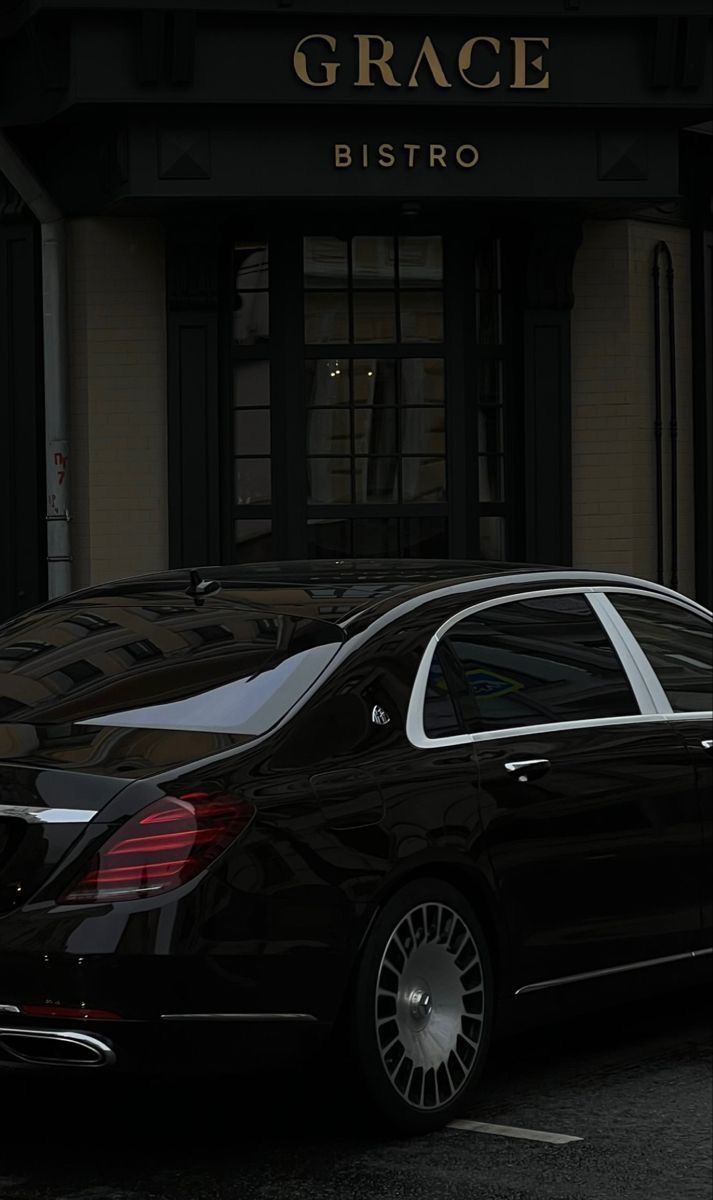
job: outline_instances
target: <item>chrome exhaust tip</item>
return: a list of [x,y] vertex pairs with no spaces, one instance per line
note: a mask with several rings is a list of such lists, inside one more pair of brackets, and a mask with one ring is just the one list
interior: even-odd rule
[[28,1065],[65,1067],[87,1067],[94,1068],[115,1065],[116,1056],[110,1044],[97,1035],[73,1031],[0,1027],[0,1060],[4,1054],[10,1060]]

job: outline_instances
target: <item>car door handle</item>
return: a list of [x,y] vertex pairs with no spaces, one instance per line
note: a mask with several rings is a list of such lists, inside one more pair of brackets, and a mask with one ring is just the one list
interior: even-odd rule
[[546,759],[532,759],[530,760],[524,760],[510,761],[505,763],[505,769],[509,772],[516,774],[518,782],[528,782],[533,779],[537,779],[546,773],[550,768],[550,761]]
[[701,743],[702,748],[710,752],[713,748],[713,739],[703,739]]

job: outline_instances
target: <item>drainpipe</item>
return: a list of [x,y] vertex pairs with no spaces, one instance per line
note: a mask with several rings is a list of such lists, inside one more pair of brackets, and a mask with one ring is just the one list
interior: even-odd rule
[[45,426],[46,499],[48,595],[51,599],[71,591],[71,563],[69,489],[67,280],[66,225],[63,214],[0,129],[0,169],[41,225]]

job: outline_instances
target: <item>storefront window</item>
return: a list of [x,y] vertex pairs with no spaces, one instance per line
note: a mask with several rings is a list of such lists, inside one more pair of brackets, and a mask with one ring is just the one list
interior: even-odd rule
[[[501,247],[498,241],[482,243],[478,249],[475,266],[477,369],[477,395],[478,417],[477,441],[478,459],[478,497],[480,505],[503,505],[505,501],[505,464],[503,366],[502,287]],[[480,519],[480,553],[487,558],[500,559],[506,556],[505,516],[494,513]]]
[[[503,278],[499,243],[492,239],[471,237],[468,248],[450,246],[447,271],[443,236],[414,234],[334,236],[279,237],[236,243],[233,256],[232,477],[232,552],[236,562],[279,557],[446,557],[450,554],[498,559],[508,553]],[[302,287],[293,264],[302,243]]]
[[[434,546],[433,553],[447,555],[446,481],[445,361],[433,351],[443,343],[443,255],[441,237],[358,236],[348,239],[309,237],[304,241],[307,500],[313,510],[331,506],[351,509],[350,514],[309,513],[312,554],[421,554],[426,539]],[[414,504],[434,510],[423,516],[437,520],[425,540],[404,516]],[[379,520],[368,514],[367,506],[389,509]],[[328,344],[341,347],[326,355],[318,348]],[[384,347],[377,356],[370,356],[368,346]]]
[[233,337],[238,345],[251,345],[266,341],[269,334],[268,278],[268,249],[265,243],[249,243],[235,246],[234,256],[235,276]]
[[262,241],[237,243],[234,248],[233,353],[232,423],[233,435],[233,501],[236,510],[250,518],[233,521],[233,555],[239,562],[272,558],[272,443],[269,344],[269,284],[268,245]]

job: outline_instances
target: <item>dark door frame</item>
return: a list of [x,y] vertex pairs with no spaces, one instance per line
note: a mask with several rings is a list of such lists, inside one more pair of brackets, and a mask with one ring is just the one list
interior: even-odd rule
[[41,339],[41,292],[39,228],[35,220],[24,213],[3,220],[2,212],[8,186],[0,179],[0,270],[0,464],[0,622],[46,598],[47,591],[44,504],[44,448],[42,344]]
[[[233,560],[232,376],[232,240],[236,231],[270,237],[270,343],[240,353],[270,360],[272,400],[273,501],[270,508],[244,508],[239,517],[273,519],[273,557],[302,557],[306,547],[306,487],[304,459],[293,450],[304,443],[302,373],[294,368],[303,361],[301,237],[306,233],[424,233],[445,232],[445,343],[428,347],[431,356],[445,355],[448,375],[447,411],[449,556],[477,559],[479,553],[478,516],[505,515],[508,525],[508,559],[568,564],[571,560],[571,368],[569,339],[573,261],[582,231],[578,221],[565,219],[553,226],[546,213],[531,211],[527,224],[482,215],[415,219],[374,214],[312,219],[300,213],[283,222],[225,213],[209,226],[184,219],[168,223],[168,316],[170,565]],[[489,351],[475,348],[475,302],[471,250],[478,237],[501,235],[504,303],[502,361],[504,374],[506,482],[505,504],[478,505],[474,451],[477,441],[475,399],[478,357]],[[355,356],[355,347],[328,347],[332,351]],[[382,347],[363,347],[364,356],[374,356]]]

